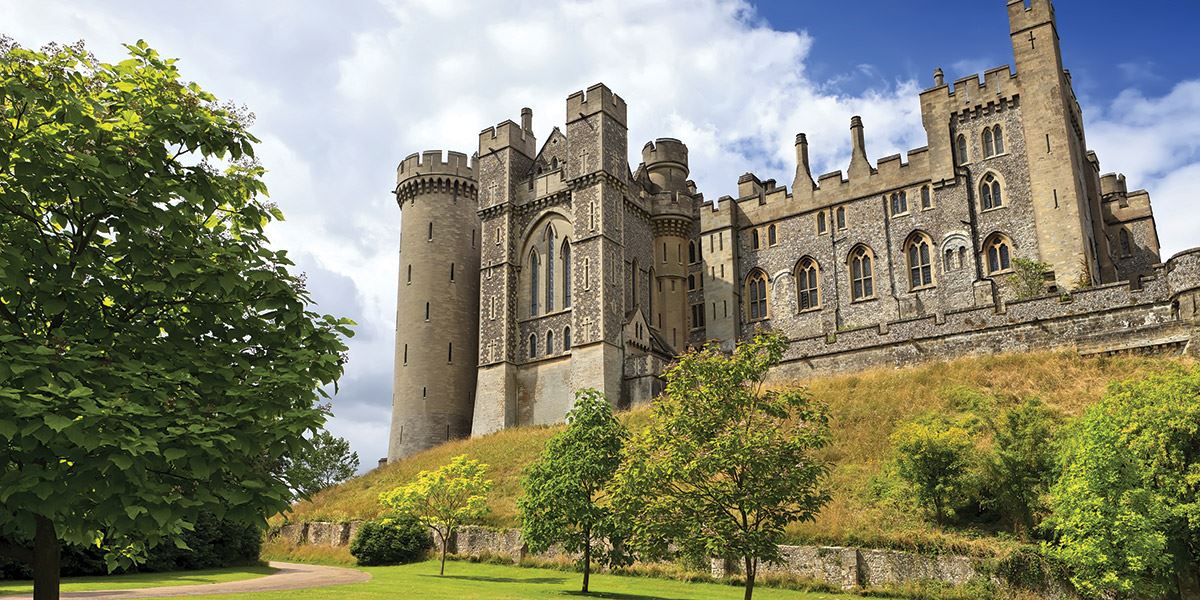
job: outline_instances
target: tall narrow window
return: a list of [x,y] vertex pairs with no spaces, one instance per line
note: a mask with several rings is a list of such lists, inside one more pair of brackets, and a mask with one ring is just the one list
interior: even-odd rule
[[864,246],[859,246],[850,253],[849,260],[852,300],[862,300],[874,297],[872,254],[870,250]]
[[1007,238],[1001,234],[998,233],[990,235],[985,242],[983,247],[987,258],[986,263],[988,274],[994,274],[1003,272],[1011,269],[1011,245]]
[[552,330],[546,332],[546,338],[545,353],[549,355],[554,353],[554,333]]
[[767,277],[765,273],[761,271],[754,271],[747,280],[748,314],[749,320],[758,320],[767,318]]
[[996,155],[1005,153],[1005,147],[1002,129],[1001,130],[1001,125],[997,124],[993,127],[994,149]]
[[564,239],[561,250],[561,258],[563,265],[563,288],[562,292],[564,309],[571,307],[572,296],[571,265],[571,246],[568,239]]
[[452,262],[450,266],[449,278],[452,283],[455,279],[455,263]]
[[635,258],[631,266],[630,279],[630,294],[632,306],[636,306],[639,304],[640,296],[639,292],[640,266]]
[[768,245],[773,246],[777,244],[777,228],[775,224],[773,224],[768,227]]
[[476,243],[476,229],[472,228],[471,243],[471,247],[475,249]]
[[922,210],[931,208],[931,188],[927,185],[921,187],[921,206]]
[[946,248],[944,252],[944,264],[943,268],[944,272],[952,271],[955,269],[954,264],[954,250],[951,248]]
[[555,305],[554,301],[555,287],[554,281],[555,273],[555,247],[557,244],[555,231],[551,225],[547,225],[544,236],[547,243],[547,251],[546,268],[547,274],[545,288],[545,312],[553,312]]
[[432,241],[433,239],[433,223],[429,221],[428,228],[428,241]]
[[902,191],[891,194],[891,208],[893,216],[905,214],[908,212],[906,192]]
[[817,214],[817,234],[825,234],[827,231],[827,221],[825,212],[822,211]]
[[530,276],[529,280],[530,306],[530,316],[537,316],[539,307],[539,257],[536,250],[530,252],[529,262]]
[[563,350],[567,351],[571,350],[572,344],[571,334],[571,330],[569,326],[566,326],[563,331]]
[[689,242],[689,254],[688,252],[689,260],[689,264],[693,264],[697,262],[697,252],[696,245],[694,241]]
[[910,289],[916,289],[926,286],[932,285],[931,244],[928,238],[921,234],[916,234],[909,239],[906,250],[908,266],[910,274]]
[[1121,254],[1122,257],[1128,257],[1132,255],[1132,247],[1130,237],[1126,229],[1123,228],[1118,231],[1119,242]]
[[955,154],[956,161],[958,165],[963,165],[968,162],[967,143],[965,135],[959,134],[956,139]]
[[529,339],[529,357],[533,358],[537,356],[537,346],[538,338],[536,334],[530,334]]
[[691,328],[695,329],[698,328],[703,328],[705,325],[705,313],[703,304],[696,304],[691,306]]
[[453,361],[453,349],[452,342],[451,342],[448,345],[447,363],[452,363]]
[[982,209],[987,210],[999,207],[1003,205],[1001,184],[997,177],[992,173],[988,173],[983,178],[980,185],[980,196]]
[[687,279],[688,285],[688,291],[696,291],[696,279],[695,275],[689,274]]
[[425,321],[429,321],[430,319],[430,303],[426,301],[425,306]]
[[408,345],[404,343],[403,352],[403,364],[407,365],[408,359]]
[[407,267],[407,278],[406,283],[411,284],[412,280],[412,266],[410,263]]
[[994,156],[996,153],[993,141],[993,132],[991,128],[985,128],[982,136],[984,157],[989,157]]
[[962,268],[966,264],[966,247],[964,246],[958,248],[958,253],[957,268]]
[[760,236],[758,230],[754,229],[752,232],[752,249],[758,249],[760,246]]
[[846,212],[844,207],[839,207],[836,211],[836,225],[838,230],[845,230],[847,226],[846,223]]
[[798,297],[798,306],[801,311],[813,309],[820,306],[819,281],[819,266],[813,258],[805,257],[798,264],[796,274]]

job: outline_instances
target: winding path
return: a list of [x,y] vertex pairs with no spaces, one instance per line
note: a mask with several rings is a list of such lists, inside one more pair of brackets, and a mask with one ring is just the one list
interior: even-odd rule
[[[174,586],[119,590],[62,592],[61,599],[116,600],[262,592],[302,589],[364,582],[371,579],[371,575],[363,571],[346,568],[271,561],[269,566],[278,570],[270,575],[239,581],[194,585]],[[4,595],[2,600],[30,600],[32,595]]]

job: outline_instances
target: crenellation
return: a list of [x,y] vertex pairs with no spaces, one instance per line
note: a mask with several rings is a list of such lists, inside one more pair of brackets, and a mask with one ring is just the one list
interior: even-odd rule
[[[1008,5],[1014,63],[946,83],[941,68],[919,98],[926,145],[870,161],[862,117],[850,117],[851,160],[847,168],[813,177],[807,134],[795,136],[795,171],[789,187],[747,171],[736,180],[737,192],[707,203],[691,176],[685,141],[659,137],[640,147],[641,164],[630,168],[626,102],[602,83],[567,96],[565,125],[536,147],[531,110],[480,132],[478,158],[432,150],[405,158],[398,167],[397,200],[404,206],[393,423],[393,457],[455,435],[480,435],[508,427],[560,421],[569,409],[573,389],[595,386],[620,409],[648,402],[663,389],[662,372],[680,352],[711,340],[727,351],[762,327],[779,331],[792,340],[776,378],[913,363],[970,354],[1061,347],[1098,352],[1200,348],[1200,248],[1162,261],[1149,193],[1129,190],[1123,175],[1100,172],[1099,158],[1086,148],[1082,116],[1063,65],[1050,0],[1014,0]],[[1037,297],[1019,300],[1013,282],[1018,259],[1047,262],[1051,268]],[[455,335],[475,340],[465,364],[448,366],[441,344]],[[472,287],[465,281],[444,282],[447,260],[467,265],[464,277],[474,278],[476,297],[454,295]],[[413,395],[434,377],[456,397]]]

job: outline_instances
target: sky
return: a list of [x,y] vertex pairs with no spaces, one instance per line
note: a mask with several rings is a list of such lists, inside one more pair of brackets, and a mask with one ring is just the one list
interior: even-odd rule
[[[566,96],[602,80],[628,102],[632,165],[645,140],[674,136],[688,144],[692,177],[709,200],[735,193],[737,177],[747,171],[788,184],[794,169],[793,136],[807,132],[814,173],[845,169],[850,159],[849,117],[862,115],[871,160],[926,145],[916,94],[932,84],[933,67],[943,67],[948,81],[1012,62],[1004,0],[875,0],[836,4],[809,1],[679,0],[460,1],[454,0],[211,0],[200,2],[109,0],[1,0],[0,32],[27,47],[82,39],[101,60],[116,62],[124,58],[122,44],[144,39],[164,55],[177,58],[184,77],[254,113],[268,188],[288,220],[270,225],[268,234],[304,271],[318,310],[359,322],[328,429],[350,441],[366,469],[386,454],[390,409],[400,212],[392,195],[396,164],[408,154],[432,148],[475,152],[478,132],[532,107],[539,142],[564,121]],[[1133,3],[1104,0],[1060,0],[1056,5],[1065,62],[1083,106],[1088,143],[1099,155],[1103,171],[1123,171],[1131,189],[1146,188],[1152,196],[1164,257],[1200,244],[1200,209],[1194,183],[1200,179],[1200,66],[1189,44],[1200,21],[1200,3],[1151,0]]]

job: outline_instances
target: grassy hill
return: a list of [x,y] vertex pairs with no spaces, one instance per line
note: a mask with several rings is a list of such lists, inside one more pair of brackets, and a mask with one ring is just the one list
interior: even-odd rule
[[[983,556],[994,555],[1016,545],[1008,538],[982,528],[939,528],[927,522],[915,508],[879,499],[872,485],[890,456],[889,435],[896,424],[928,411],[953,411],[952,398],[966,388],[993,394],[1006,402],[1036,395],[1064,417],[1076,416],[1101,397],[1109,382],[1140,376],[1191,360],[1177,357],[1082,357],[1070,351],[975,357],[902,369],[883,368],[857,374],[822,377],[797,382],[830,406],[834,441],[824,454],[834,465],[830,483],[833,499],[814,523],[798,524],[788,530],[789,541],[797,542],[952,551]],[[452,442],[373,471],[295,505],[287,518],[292,521],[341,520],[377,517],[381,512],[377,495],[411,480],[419,471],[436,468],[460,453],[489,463],[494,486],[491,496],[492,511],[486,523],[495,526],[515,526],[522,468],[537,456],[545,442],[559,427],[528,427],[508,430],[483,437]],[[642,409],[620,415],[631,428],[641,427],[649,413]]]

